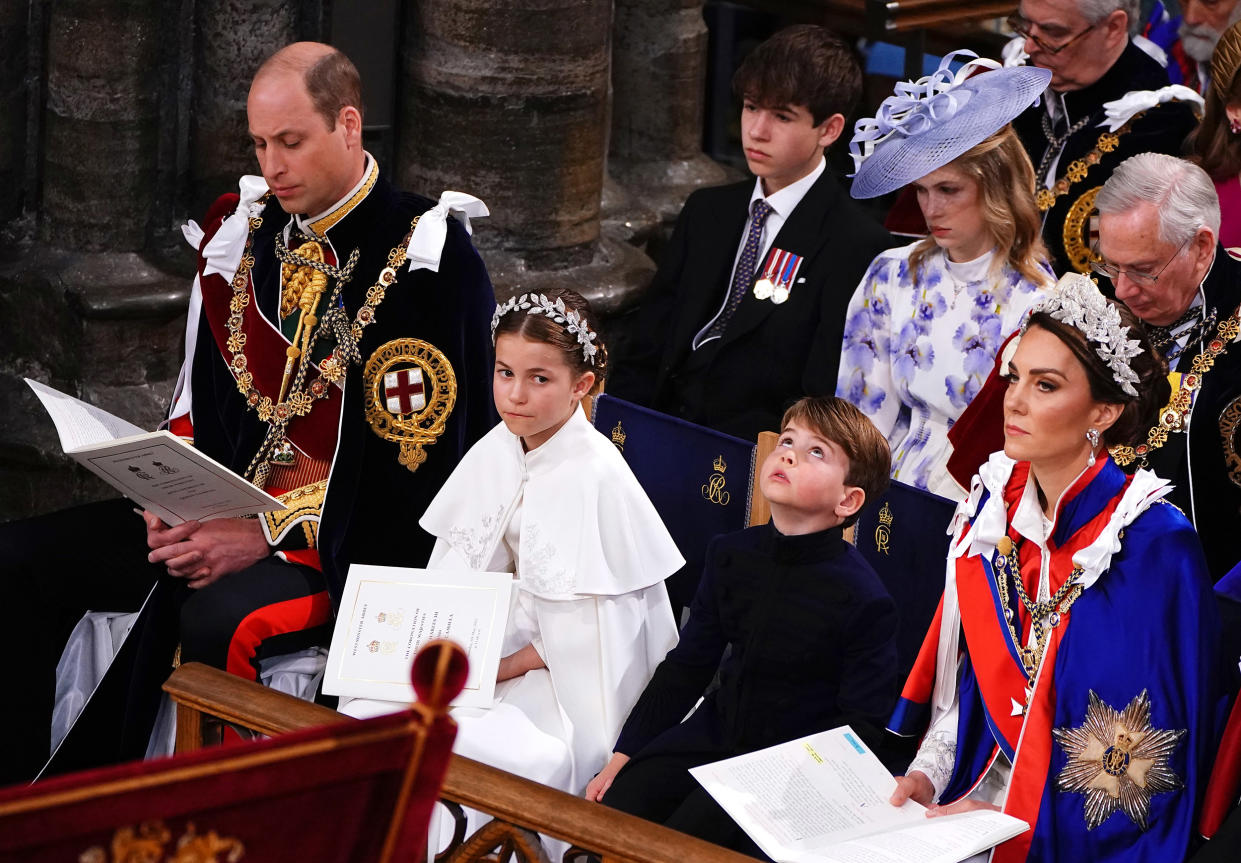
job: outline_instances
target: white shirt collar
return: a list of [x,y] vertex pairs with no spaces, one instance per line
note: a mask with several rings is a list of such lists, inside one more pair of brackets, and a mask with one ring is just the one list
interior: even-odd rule
[[781,218],[787,218],[826,169],[826,160],[824,156],[817,167],[804,177],[768,196],[763,195],[762,178],[756,178],[753,192],[750,200],[749,211],[753,212],[753,202],[762,198]]
[[1045,548],[1054,531],[1057,517],[1060,513],[1060,506],[1066,495],[1091,467],[1087,465],[1065,488],[1055,503],[1052,519],[1047,518],[1039,501],[1037,484],[1033,471],[1029,472],[1022,497],[1013,516],[1012,525],[1022,536],[1037,543],[1041,547]]

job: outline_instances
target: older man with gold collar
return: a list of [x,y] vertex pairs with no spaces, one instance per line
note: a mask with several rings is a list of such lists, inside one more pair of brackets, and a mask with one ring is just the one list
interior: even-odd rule
[[1197,527],[1213,577],[1220,579],[1241,559],[1241,455],[1241,346],[1238,342],[1241,295],[1241,262],[1218,244],[1219,205],[1212,181],[1200,168],[1175,157],[1149,153],[1130,158],[1119,166],[1098,193],[1099,237],[1095,270],[1111,279],[1117,300],[1125,303],[1141,320],[1153,342],[1169,361],[1174,395],[1155,426],[1131,446],[1117,447],[1111,454],[1121,467],[1147,466],[1177,486],[1168,498],[1183,509]]
[[1170,85],[1166,69],[1135,45],[1129,36],[1138,12],[1139,0],[1022,0],[1009,25],[1023,38],[1029,64],[1050,70],[1053,77],[1041,103],[1028,109],[1012,123],[1036,169],[1039,207],[1044,214],[1043,236],[1058,274],[1070,271],[1089,272],[1094,198],[1116,165],[1129,156],[1143,152],[1180,153],[1185,136],[1194,128],[1203,99],[1191,88]]

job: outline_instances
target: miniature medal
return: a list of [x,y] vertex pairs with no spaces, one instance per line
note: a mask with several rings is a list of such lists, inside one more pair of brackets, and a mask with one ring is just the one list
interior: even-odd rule
[[774,248],[768,257],[762,278],[757,281],[753,289],[753,294],[756,299],[763,301],[771,298],[775,288],[775,280],[779,265],[779,260],[781,256],[780,250]]
[[779,305],[787,301],[791,293],[793,282],[805,257],[773,247],[763,277],[754,289],[754,294],[757,299],[763,300],[770,299],[772,303]]
[[776,304],[781,304],[788,300],[797,274],[805,257],[788,252],[784,252],[785,257],[779,270],[776,285],[773,291],[772,302]]

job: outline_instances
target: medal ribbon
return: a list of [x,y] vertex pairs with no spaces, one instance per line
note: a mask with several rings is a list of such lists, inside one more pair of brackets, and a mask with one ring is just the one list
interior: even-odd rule
[[769,256],[767,265],[762,277],[775,285],[777,277],[776,274],[781,271],[783,264],[789,253],[783,251],[778,249],[773,249]]
[[791,282],[802,260],[802,256],[795,255],[790,252],[785,252],[786,260],[782,269],[778,283],[791,289]]

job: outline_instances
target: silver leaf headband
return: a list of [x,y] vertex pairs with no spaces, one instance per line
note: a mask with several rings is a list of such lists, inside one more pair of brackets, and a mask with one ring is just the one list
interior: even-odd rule
[[[1049,296],[1031,309],[1030,315],[1041,312],[1080,331],[1111,370],[1114,381],[1126,395],[1136,397],[1138,393],[1135,386],[1140,380],[1130,363],[1131,359],[1142,353],[1140,340],[1129,338],[1130,328],[1122,323],[1118,309],[1101,294],[1093,281],[1083,274],[1069,273],[1061,278]],[[1028,329],[1030,320],[1028,316],[1022,327],[1022,334]]]
[[530,315],[542,315],[563,326],[570,334],[574,335],[581,346],[584,360],[593,366],[598,349],[594,342],[598,335],[589,328],[587,320],[579,315],[577,311],[566,308],[562,298],[558,298],[553,302],[544,294],[528,293],[513,297],[496,307],[491,324],[492,341],[494,346],[497,328],[501,319],[507,314],[515,310],[524,311]]

